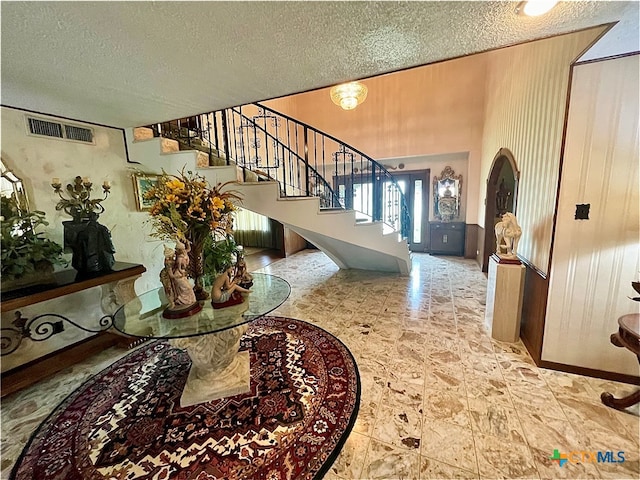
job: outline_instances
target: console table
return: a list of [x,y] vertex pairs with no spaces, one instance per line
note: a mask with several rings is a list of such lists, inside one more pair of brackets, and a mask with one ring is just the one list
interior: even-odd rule
[[[629,350],[637,356],[640,363],[640,314],[627,314],[618,319],[619,330],[610,337],[611,343],[618,347],[623,347]],[[637,391],[625,397],[617,399],[610,393],[604,392],[601,395],[601,401],[606,405],[613,408],[621,410],[640,402],[640,390]]]
[[112,315],[120,305],[135,297],[134,282],[146,269],[141,265],[116,261],[112,271],[81,277],[72,269],[57,272],[52,283],[27,287],[3,293],[0,307],[2,322],[1,352],[2,358],[2,397],[38,381],[96,352],[118,343],[122,336],[105,333],[112,325]]

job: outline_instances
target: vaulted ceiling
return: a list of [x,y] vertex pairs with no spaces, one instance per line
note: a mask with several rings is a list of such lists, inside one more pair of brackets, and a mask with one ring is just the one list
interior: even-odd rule
[[602,24],[617,23],[587,54],[587,58],[597,58],[639,50],[639,2],[581,1],[560,2],[550,13],[541,17],[526,17],[515,14],[516,2],[493,1],[369,2],[24,2],[1,2],[1,56],[2,104],[80,120],[122,127],[136,126],[305,91],[347,81],[475,53]]

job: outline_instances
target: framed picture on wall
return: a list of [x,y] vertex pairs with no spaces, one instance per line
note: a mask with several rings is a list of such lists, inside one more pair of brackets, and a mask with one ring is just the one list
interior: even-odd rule
[[143,173],[137,173],[133,175],[134,189],[137,207],[138,211],[149,211],[154,202],[153,201],[145,200],[144,196],[146,192],[157,184],[159,176],[160,175]]

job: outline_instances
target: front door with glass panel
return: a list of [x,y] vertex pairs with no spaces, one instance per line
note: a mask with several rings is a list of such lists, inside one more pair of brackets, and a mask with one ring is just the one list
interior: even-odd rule
[[[395,190],[390,181],[378,182],[374,187],[369,176],[357,175],[334,177],[334,188],[338,195],[341,204],[344,208],[356,210],[356,222],[367,222],[372,220],[372,213],[375,209],[374,204],[374,195],[377,191],[382,218],[387,223],[396,227],[398,231],[402,231],[402,219],[396,197],[391,193]],[[427,250],[427,237],[429,202],[429,169],[398,174],[392,174],[393,178],[404,194],[409,212],[411,227],[407,241],[411,251],[423,252]]]
[[409,211],[411,222],[411,228],[407,241],[411,251],[423,252],[427,250],[427,236],[429,204],[429,170],[419,170],[400,174],[398,173],[392,173],[393,178],[397,182],[404,194]]

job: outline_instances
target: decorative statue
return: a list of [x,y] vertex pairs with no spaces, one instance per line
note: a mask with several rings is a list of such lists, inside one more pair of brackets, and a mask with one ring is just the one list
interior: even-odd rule
[[242,246],[238,246],[237,255],[237,260],[235,268],[234,281],[239,285],[244,288],[250,288],[253,284],[253,276],[248,272],[245,259],[244,258],[244,251]]
[[77,236],[72,259],[72,266],[81,274],[102,272],[111,270],[115,262],[114,256],[115,250],[111,239],[111,235],[106,226],[97,223],[98,215],[95,213],[89,213],[89,220],[84,229],[79,232]]
[[[496,252],[499,256],[507,258],[517,258],[517,248],[521,234],[521,229],[518,224],[515,216],[512,212],[508,212],[502,215],[502,220],[495,225],[496,245]],[[501,253],[504,247],[505,252]]]
[[171,278],[169,272],[173,269],[175,251],[169,248],[165,244],[164,249],[164,267],[160,273],[160,279],[162,284],[164,288],[164,291],[168,301],[168,309],[175,309],[175,302],[173,288]]
[[231,265],[226,265],[224,271],[214,280],[211,292],[212,303],[215,309],[216,304],[226,304],[230,305],[240,303],[243,301],[242,296],[238,293],[250,293],[251,291],[237,284],[237,280],[235,277],[235,268]]
[[187,275],[187,270],[189,263],[189,258],[188,254],[190,249],[181,242],[176,242],[175,253],[165,247],[165,256],[164,267],[160,274],[160,276],[168,302],[168,306],[163,314],[164,318],[182,318],[196,313],[202,309],[202,307],[197,300],[191,284]]

